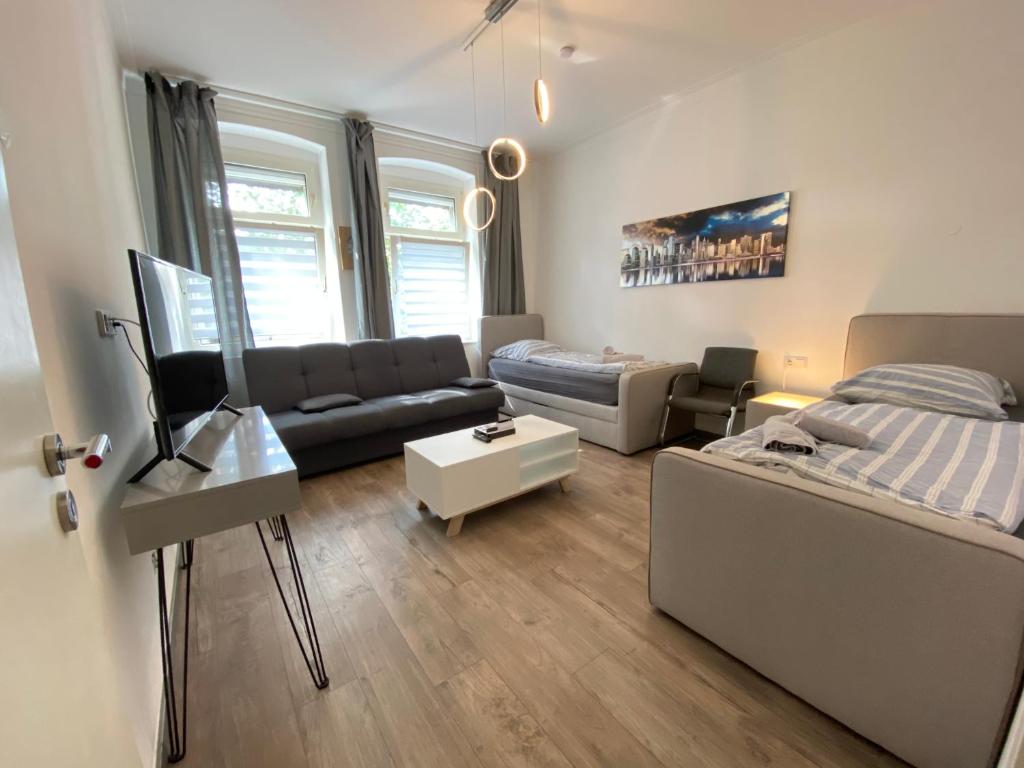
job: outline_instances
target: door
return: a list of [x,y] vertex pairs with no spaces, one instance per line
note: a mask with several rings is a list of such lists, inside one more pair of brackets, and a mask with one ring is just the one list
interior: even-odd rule
[[98,599],[76,534],[63,532],[56,514],[56,495],[65,488],[64,479],[48,477],[41,453],[42,435],[54,431],[37,354],[16,247],[3,164],[0,151],[0,659],[0,766],[95,766],[114,767],[139,765],[139,757],[106,677],[112,664],[99,620]]

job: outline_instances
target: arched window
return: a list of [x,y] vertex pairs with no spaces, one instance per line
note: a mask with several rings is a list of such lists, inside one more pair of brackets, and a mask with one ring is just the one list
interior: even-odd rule
[[410,158],[384,157],[379,160],[384,227],[390,270],[395,336],[420,336],[440,334],[459,334],[466,342],[474,339],[475,320],[479,315],[479,273],[475,232],[466,228],[462,213],[463,196],[475,185],[473,174],[436,162]]
[[329,210],[328,191],[321,177],[325,148],[311,142],[277,131],[230,123],[219,124],[230,205],[234,221],[246,301],[256,346],[292,345],[331,340],[331,307],[327,297],[327,259],[325,237],[325,210]]

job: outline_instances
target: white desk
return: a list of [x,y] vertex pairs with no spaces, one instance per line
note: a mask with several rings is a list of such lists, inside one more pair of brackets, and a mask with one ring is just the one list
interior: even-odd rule
[[[213,469],[205,473],[179,461],[158,463],[142,480],[129,486],[121,507],[130,553],[135,554],[155,550],[169,762],[178,762],[185,756],[187,720],[187,681],[190,616],[191,567],[195,551],[194,539],[254,522],[288,620],[314,684],[321,690],[329,684],[301,569],[285,515],[302,507],[295,466],[261,407],[251,407],[239,415],[218,411],[187,447],[189,454]],[[182,569],[187,569],[185,591],[184,657],[181,690],[181,717],[179,721],[172,660],[172,643],[162,547],[183,544]],[[292,573],[296,606],[290,607],[276,567],[260,521],[266,521],[274,542],[281,542]]]
[[183,462],[161,462],[139,482],[129,486],[121,508],[130,552],[138,554],[301,509],[301,501],[296,468],[261,407],[244,408],[240,417],[225,411],[217,412],[186,448],[188,453],[211,467],[212,472],[199,472]]

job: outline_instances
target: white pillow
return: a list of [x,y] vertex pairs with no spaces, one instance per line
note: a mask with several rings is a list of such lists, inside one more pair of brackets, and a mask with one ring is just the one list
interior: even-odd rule
[[949,365],[919,364],[888,364],[865,369],[854,376],[833,385],[831,392],[850,403],[883,403],[990,420],[1004,420],[1008,417],[1001,405],[1016,405],[1016,397],[1009,383],[988,373]]
[[532,356],[564,351],[561,346],[544,340],[526,339],[514,342],[498,348],[490,354],[495,357],[521,361],[525,361]]

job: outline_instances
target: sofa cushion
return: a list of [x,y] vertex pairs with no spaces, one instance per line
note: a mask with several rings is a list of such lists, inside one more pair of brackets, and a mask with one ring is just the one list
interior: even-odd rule
[[357,405],[334,409],[320,413],[304,413],[294,409],[269,415],[270,421],[285,447],[291,452],[322,446],[336,441],[359,437],[385,431],[389,428],[385,414],[381,409],[371,404],[362,403]]
[[410,337],[397,339],[392,342],[395,360],[397,365],[403,393],[417,392],[438,387],[445,383],[440,380],[435,359],[434,348],[426,338]]
[[308,414],[295,410],[288,410],[271,414],[268,417],[279,437],[287,450],[292,451],[300,450],[320,445],[327,441],[327,434],[324,427],[322,414]]
[[496,386],[498,382],[489,378],[467,377],[460,377],[448,382],[450,386],[473,389],[492,387]]
[[430,405],[434,414],[433,419],[439,419],[448,418],[478,411],[495,410],[504,403],[504,393],[498,388],[469,389],[453,387],[447,387],[415,393]]
[[471,375],[464,345],[461,338],[457,335],[440,335],[426,338],[433,350],[438,376],[438,385],[443,386],[459,377],[467,377]]
[[243,350],[243,359],[250,400],[253,405],[261,405],[267,413],[274,413],[291,409],[297,402],[310,396],[307,390],[300,355],[300,347],[273,347],[272,348],[250,349]]
[[402,393],[401,381],[394,355],[392,342],[381,340],[367,340],[351,343],[349,347],[357,388],[356,393],[365,400]]
[[402,394],[387,396],[366,401],[383,412],[388,429],[396,429],[414,426],[438,419],[439,417],[434,406],[427,400],[417,395]]
[[319,413],[336,408],[353,406],[363,402],[360,398],[354,395],[342,393],[336,393],[307,398],[300,401],[296,404],[295,408],[304,413]]
[[330,410],[316,415],[323,420],[324,436],[324,443],[353,438],[384,431],[388,429],[387,419],[381,409],[371,404],[365,402],[357,405]]
[[338,393],[358,394],[349,345],[334,343],[317,343],[299,347],[302,367],[306,382],[309,397]]

